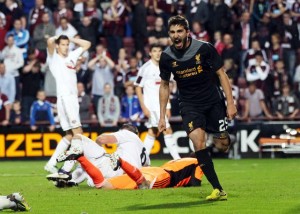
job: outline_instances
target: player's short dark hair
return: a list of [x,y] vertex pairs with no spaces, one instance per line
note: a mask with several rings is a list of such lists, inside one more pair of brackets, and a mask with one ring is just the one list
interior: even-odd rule
[[68,36],[64,35],[61,35],[55,40],[56,44],[60,44],[60,41],[63,40],[68,40],[69,42],[69,40]]
[[170,18],[169,17],[168,24],[168,30],[170,30],[170,27],[174,25],[178,25],[183,26],[185,30],[189,30],[189,24],[188,20],[184,17],[180,15],[175,15],[177,16],[174,16]]
[[138,135],[139,131],[138,133],[138,128],[132,124],[130,123],[126,123],[122,125],[120,129],[122,130],[123,129],[133,132],[134,134]]
[[157,43],[154,43],[150,45],[149,51],[151,52],[153,48],[158,48],[163,49],[161,45]]

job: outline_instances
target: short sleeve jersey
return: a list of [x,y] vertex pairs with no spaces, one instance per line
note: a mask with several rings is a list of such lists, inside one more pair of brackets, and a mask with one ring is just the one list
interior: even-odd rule
[[159,66],[155,65],[152,61],[153,60],[149,60],[140,68],[135,82],[134,85],[138,86],[143,88],[143,93],[145,106],[151,111],[159,111],[159,90],[161,79],[160,75]]
[[116,137],[117,141],[117,148],[116,153],[122,158],[126,161],[135,166],[139,168],[150,165],[150,160],[148,155],[146,155],[145,150],[143,146],[144,145],[140,138],[135,134],[127,130],[124,130],[124,129],[117,132],[111,134]]
[[245,98],[248,100],[249,104],[249,116],[251,117],[255,117],[261,115],[263,113],[263,109],[260,106],[260,101],[263,101],[265,98],[263,93],[260,89],[256,89],[254,93],[250,93],[249,89],[246,89],[245,92]]
[[77,80],[75,67],[78,59],[83,52],[83,49],[80,47],[73,51],[69,52],[68,56],[66,58],[62,57],[54,50],[54,52],[51,56],[48,52],[48,56],[47,60],[50,70],[54,77],[56,81],[57,93],[58,96],[71,95],[77,95]]
[[177,83],[180,103],[187,105],[208,106],[218,102],[223,98],[219,89],[220,84],[216,73],[223,65],[223,60],[217,52],[215,48],[209,43],[192,39],[189,47],[183,51],[174,49],[176,47],[171,46],[164,50],[161,56],[159,65],[160,69],[160,75],[163,80],[169,81],[172,72],[174,79]]

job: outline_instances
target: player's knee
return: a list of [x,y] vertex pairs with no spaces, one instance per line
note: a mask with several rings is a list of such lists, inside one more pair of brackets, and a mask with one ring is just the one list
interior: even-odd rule
[[213,141],[215,145],[216,148],[223,152],[227,152],[230,145],[230,137],[227,131],[223,131],[225,132],[215,133],[213,136]]

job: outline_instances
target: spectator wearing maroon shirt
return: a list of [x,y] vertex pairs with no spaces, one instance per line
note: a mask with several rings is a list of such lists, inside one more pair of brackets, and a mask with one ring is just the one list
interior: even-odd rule
[[7,33],[9,28],[6,21],[5,15],[1,12],[0,13],[0,50],[1,52],[6,45],[5,38],[5,37]]
[[67,22],[71,22],[73,18],[73,14],[72,10],[70,10],[67,6],[66,0],[58,0],[58,5],[56,9],[53,13],[53,20],[56,27],[58,27],[60,23],[60,19],[63,17],[64,17],[69,21]]
[[0,125],[5,126],[7,126],[9,123],[10,113],[11,105],[6,95],[2,93],[1,92],[0,90]]
[[52,11],[44,5],[44,0],[35,0],[35,7],[30,10],[29,14],[28,18],[29,17],[28,23],[29,29],[31,35],[33,34],[34,30],[37,25],[42,23],[42,16],[44,13],[48,13],[50,18],[52,19]]
[[103,18],[103,14],[101,10],[96,7],[96,0],[86,0],[84,4],[84,11],[83,9],[84,16],[87,16],[91,18],[93,22],[95,22],[96,27],[98,31],[98,33],[102,33],[103,29],[103,24],[102,26]]
[[173,1],[159,0],[153,0],[154,11],[156,15],[162,17],[164,21],[164,23],[167,23],[168,18],[174,13],[174,6]]
[[5,3],[6,8],[5,13],[6,16],[9,21],[9,23],[8,23],[10,27],[13,25],[14,21],[18,19],[21,20],[23,29],[24,28],[26,28],[26,19],[21,8],[20,7],[17,2],[19,2],[16,0],[6,0]]
[[192,26],[192,32],[191,30],[190,34],[193,39],[200,40],[204,41],[209,42],[209,36],[206,30],[205,30],[203,25],[198,21],[193,21]]
[[104,24],[104,32],[107,36],[108,42],[108,49],[112,56],[112,59],[116,61],[118,57],[118,50],[123,47],[123,43],[122,38],[124,37],[125,33],[124,28],[125,30],[125,18],[126,14],[125,5],[119,0],[112,0],[111,5],[104,14],[103,18],[104,18],[105,23]]

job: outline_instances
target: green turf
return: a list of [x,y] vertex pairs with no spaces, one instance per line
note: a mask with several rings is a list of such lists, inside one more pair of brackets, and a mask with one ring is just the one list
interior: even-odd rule
[[[221,160],[219,159],[214,161],[217,172],[223,186],[228,193],[229,197],[228,201],[212,202],[207,202],[203,199],[213,190],[204,177],[202,186],[197,188],[173,188],[157,190],[101,190],[93,189],[84,184],[74,188],[64,189],[58,189],[45,179],[46,174],[43,170],[44,161],[21,161],[10,162],[4,161],[0,162],[0,193],[3,195],[18,191],[22,192],[32,208],[31,213],[45,214],[48,213],[64,213],[68,214],[85,213],[91,214],[106,213],[178,213],[182,214],[187,213],[270,213],[274,214],[279,213],[291,214],[300,212],[300,159],[269,159],[235,160]],[[153,165],[160,165],[163,161],[152,161]]]

